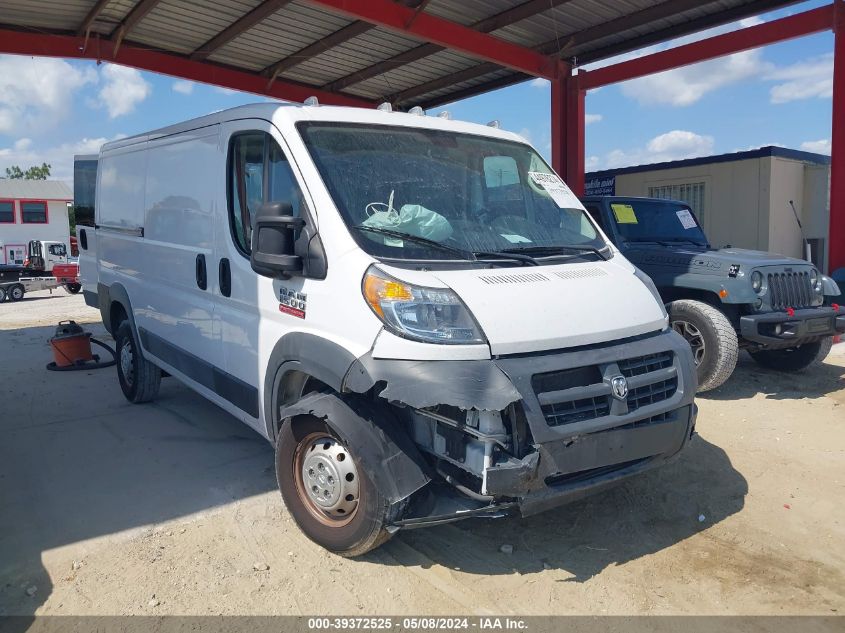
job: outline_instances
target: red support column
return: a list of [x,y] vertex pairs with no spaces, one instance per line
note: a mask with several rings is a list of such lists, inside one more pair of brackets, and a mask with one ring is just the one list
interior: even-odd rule
[[833,92],[832,116],[831,155],[830,214],[829,235],[829,268],[831,272],[839,268],[845,267],[845,0],[835,0],[834,33],[835,40],[834,49]]
[[579,75],[572,75],[568,65],[558,79],[552,80],[551,93],[551,119],[552,165],[555,170],[576,194],[583,194],[584,182],[585,124],[585,92],[580,86]]

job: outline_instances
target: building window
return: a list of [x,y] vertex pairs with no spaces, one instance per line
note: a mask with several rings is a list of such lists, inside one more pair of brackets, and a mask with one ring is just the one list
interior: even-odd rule
[[694,214],[700,219],[704,210],[705,200],[705,182],[693,183],[677,184],[661,186],[650,186],[648,196],[654,198],[669,199],[682,201],[689,205]]
[[39,201],[21,201],[21,215],[22,223],[48,223],[47,203]]
[[11,200],[2,200],[0,203],[0,223],[15,223],[14,202]]

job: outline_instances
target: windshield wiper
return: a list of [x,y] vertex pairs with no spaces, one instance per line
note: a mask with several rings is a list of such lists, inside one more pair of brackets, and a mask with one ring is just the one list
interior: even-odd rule
[[392,237],[402,240],[425,245],[458,255],[463,259],[474,261],[476,258],[475,254],[469,251],[443,244],[434,240],[399,231],[378,227],[374,227],[363,225],[354,225],[353,228],[363,231],[375,233]]
[[640,243],[652,243],[657,244],[663,246],[669,246],[669,243],[667,241],[650,237],[648,238],[634,237],[636,238],[623,238],[625,242]]
[[590,252],[595,254],[601,259],[605,261],[608,259],[601,249],[592,246],[584,245],[552,245],[548,246],[539,246],[504,249],[502,252],[510,254],[530,253],[536,256],[542,256],[543,254],[552,255],[562,252],[572,252],[579,253]]
[[672,242],[687,242],[696,245],[696,246],[709,247],[709,244],[700,242],[689,238],[682,238],[675,237],[671,238],[667,238],[667,241]]
[[473,254],[478,258],[490,258],[490,257],[503,259],[520,262],[529,265],[538,266],[539,262],[533,257],[526,254],[516,253],[509,251],[474,251]]

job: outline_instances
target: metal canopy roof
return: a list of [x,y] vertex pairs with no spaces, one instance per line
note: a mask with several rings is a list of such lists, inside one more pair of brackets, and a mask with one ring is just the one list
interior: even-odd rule
[[[0,29],[75,36],[83,46],[97,45],[103,60],[108,62],[123,45],[151,49],[209,65],[244,71],[266,80],[267,94],[277,81],[374,102],[389,101],[398,107],[431,107],[538,76],[551,76],[560,59],[579,65],[788,5],[796,0],[358,0],[38,0],[4,0],[0,5]],[[525,60],[548,59],[549,66],[526,73],[526,63],[506,65],[508,54],[525,50]],[[479,42],[462,48],[450,30],[456,24],[470,41],[478,34]],[[454,43],[449,47],[431,42],[447,40]],[[489,55],[477,53],[486,45]]]

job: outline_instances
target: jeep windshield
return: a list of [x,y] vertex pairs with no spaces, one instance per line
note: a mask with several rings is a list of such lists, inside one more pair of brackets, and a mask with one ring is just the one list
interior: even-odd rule
[[567,259],[601,259],[612,253],[579,202],[533,149],[525,144],[481,136],[420,128],[344,123],[304,122],[297,125],[305,144],[354,239],[367,252],[379,258],[406,260],[461,260],[500,265],[540,264]]
[[615,222],[617,232],[626,242],[652,242],[664,245],[668,243],[689,244],[705,247],[709,246],[707,239],[695,216],[687,205],[673,201],[641,200],[629,199],[610,202],[611,219]]

